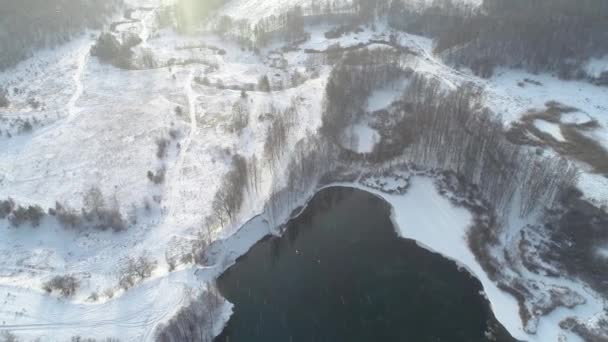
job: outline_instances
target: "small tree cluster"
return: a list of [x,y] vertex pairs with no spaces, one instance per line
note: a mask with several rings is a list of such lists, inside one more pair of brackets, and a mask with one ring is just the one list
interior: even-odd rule
[[63,205],[56,201],[55,208],[49,211],[49,213],[55,216],[60,224],[64,227],[74,229],[82,226],[83,222],[83,215],[76,210]]
[[608,11],[608,3],[603,0],[583,0],[575,2],[567,0],[539,0],[531,1],[485,0],[480,11],[452,2],[448,5],[433,6],[421,12],[409,9],[402,5],[395,5],[395,9],[391,10],[391,22],[404,29],[417,31],[437,37],[436,52],[442,52],[447,59],[455,64],[468,66],[476,73],[485,77],[492,76],[494,66],[502,65],[517,67],[526,67],[533,71],[556,71],[559,76],[566,79],[586,77],[582,65],[590,58],[608,53],[608,47],[600,43],[606,39],[607,28],[605,15]]
[[70,340],[70,342],[120,342],[120,340],[116,338],[108,338],[100,339],[90,338],[86,338],[79,336],[73,336]]
[[15,203],[13,199],[9,198],[5,200],[0,201],[0,219],[4,219],[5,218],[9,215],[11,214],[15,207]]
[[[39,226],[41,221],[45,214],[44,210],[40,206],[36,205],[31,205],[26,207],[22,206],[16,206],[8,216],[10,224],[14,227],[18,227],[27,222],[28,222],[34,227]],[[7,206],[5,209],[9,207]]]
[[132,68],[132,59],[133,53],[131,48],[137,45],[142,41],[138,36],[129,36],[124,39],[122,44],[111,32],[102,32],[91,49],[91,55],[97,57],[102,62],[110,64],[120,68],[127,69]]
[[165,138],[161,138],[156,140],[157,150],[156,155],[158,159],[162,159],[166,158],[168,149],[170,145],[170,141]]
[[219,220],[222,225],[232,221],[240,208],[242,204],[245,190],[248,179],[248,172],[247,161],[241,155],[234,155],[232,162],[232,168],[224,177],[212,203],[212,208],[216,218]]
[[136,258],[129,258],[125,264],[121,268],[119,272],[119,284],[125,291],[132,287],[139,282],[151,276],[152,273],[157,266],[157,262],[149,258],[147,255],[144,254]]
[[165,179],[166,172],[166,168],[164,166],[159,168],[156,172],[148,171],[147,176],[150,181],[157,185],[164,183]]
[[83,215],[87,221],[93,224],[96,229],[104,230],[111,229],[116,232],[126,230],[127,225],[120,211],[120,206],[116,198],[113,199],[109,205],[108,205],[101,191],[98,187],[91,187],[84,196],[84,202]]
[[117,0],[97,1],[65,0],[28,1],[19,2],[7,1],[0,1],[0,13],[2,13],[2,28],[0,36],[0,70],[14,65],[20,61],[31,56],[38,48],[50,48],[68,42],[87,28],[96,29],[101,27],[122,1]]
[[156,342],[171,342],[178,341],[201,342],[212,342],[214,337],[213,334],[215,321],[219,314],[224,301],[220,294],[215,289],[211,289],[204,292],[196,298],[187,306],[183,308],[172,318],[165,324],[160,325],[156,331]]
[[365,49],[358,51],[350,51],[332,71],[326,87],[322,132],[333,142],[341,137],[343,130],[359,118],[364,112],[363,108],[372,90],[391,83],[402,77],[407,76],[407,72],[400,67],[399,53],[391,49],[382,49],[375,51]]
[[60,224],[65,228],[74,229],[84,229],[90,227],[95,229],[104,230],[111,229],[116,232],[124,231],[128,226],[120,210],[120,205],[115,197],[109,206],[101,191],[98,187],[92,187],[83,195],[83,208],[79,211],[56,201],[55,207],[48,210],[49,214],[55,216]]
[[257,88],[259,91],[266,92],[270,92],[271,90],[271,88],[270,81],[267,75],[262,75],[258,80]]
[[4,89],[0,89],[0,108],[8,107],[10,103],[8,99],[6,91]]
[[80,284],[78,279],[72,275],[66,275],[62,276],[56,276],[51,279],[45,283],[43,287],[46,292],[50,294],[55,291],[59,292],[62,297],[69,297],[73,296],[76,292]]
[[230,128],[233,133],[240,133],[243,129],[247,127],[249,123],[249,110],[247,104],[245,100],[242,100],[235,103],[232,108],[232,122]]
[[0,342],[18,342],[20,341],[17,336],[9,331],[2,331],[0,334]]

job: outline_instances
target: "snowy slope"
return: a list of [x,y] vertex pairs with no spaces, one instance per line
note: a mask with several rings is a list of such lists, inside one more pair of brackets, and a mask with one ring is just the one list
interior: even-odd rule
[[[0,330],[9,330],[25,337],[53,341],[66,340],[75,335],[91,337],[119,337],[124,341],[151,341],[154,328],[171,317],[198,292],[265,235],[277,228],[260,216],[274,184],[284,182],[283,176],[262,172],[258,193],[248,195],[234,224],[212,231],[218,261],[208,268],[180,264],[175,272],[170,272],[164,256],[190,247],[211,209],[211,203],[234,154],[262,159],[268,123],[261,119],[273,106],[280,109],[295,105],[298,119],[289,137],[286,155],[307,135],[316,133],[321,124],[322,98],[330,67],[320,67],[316,79],[306,72],[307,55],[302,51],[262,51],[261,57],[215,35],[181,36],[169,29],[157,30],[153,17],[162,0],[128,0],[129,7],[148,7],[132,14],[139,22],[119,29],[137,32],[145,41],[135,50],[138,57],[148,48],[159,61],[201,59],[199,63],[146,70],[123,70],[101,64],[87,53],[94,40],[86,34],[57,49],[43,52],[0,75],[0,84],[21,90],[11,97],[11,107],[0,110],[0,130],[13,132],[13,136],[0,135],[0,200],[11,197],[19,203],[51,207],[58,201],[80,209],[84,192],[97,185],[108,198],[116,198],[124,215],[133,214],[139,219],[124,233],[65,230],[49,217],[37,228],[11,228],[6,220],[0,220]],[[583,290],[589,303],[578,311],[562,310],[540,322],[537,337],[524,334],[514,300],[489,280],[464,242],[470,214],[462,208],[455,208],[434,189],[431,179],[416,178],[406,196],[392,196],[361,185],[355,185],[382,196],[394,206],[394,218],[401,234],[460,263],[480,279],[497,317],[515,337],[546,342],[557,338],[559,319],[575,313],[586,319],[597,313],[599,300]],[[504,116],[506,123],[518,120],[527,110],[543,108],[546,102],[553,100],[580,109],[566,118],[580,124],[595,118],[601,125],[595,133],[602,142],[608,135],[608,90],[582,82],[565,82],[548,75],[531,75],[520,71],[504,70],[488,81],[444,65],[432,52],[432,41],[422,37],[399,33],[398,42],[420,53],[403,63],[442,82],[448,88],[470,81],[487,90],[486,104]],[[308,3],[303,0],[231,0],[221,13],[239,18],[257,19]],[[126,259],[145,253],[160,264],[150,278],[126,292],[117,286],[117,269]],[[369,29],[328,40],[322,35],[329,27],[308,28],[312,37],[300,47],[322,50],[338,42],[344,47],[375,39],[387,39],[391,32],[380,22],[376,32]],[[309,77],[303,84],[270,93],[249,91],[243,101],[240,91],[214,85],[247,86],[267,74],[274,84],[286,80],[295,69]],[[54,276],[73,273],[83,282],[77,294],[69,300],[46,295],[41,285]],[[599,175],[583,173],[579,187],[599,203],[608,199],[608,181]],[[375,91],[368,100],[368,111],[384,109],[401,93],[407,82]],[[352,129],[358,140],[356,151],[371,152],[378,135],[364,120]],[[249,125],[238,134],[229,129],[234,104],[244,102],[249,112]],[[168,137],[171,130],[178,133],[163,161],[156,156],[156,140]],[[164,165],[167,169],[165,184],[153,185],[145,175]],[[20,133],[10,124],[18,119],[37,120],[31,133]],[[219,55],[206,48],[189,48],[203,43],[222,48],[227,54]],[[559,138],[557,127],[541,123],[539,128]],[[287,68],[276,68],[271,61],[278,56],[288,61]],[[228,317],[230,308],[227,304],[218,320],[221,326]],[[537,80],[543,85],[517,85],[525,78]],[[44,103],[37,109],[27,102],[32,97]],[[437,216],[421,216],[420,205]],[[200,85],[196,80],[206,76],[211,85]],[[94,302],[88,298],[95,292],[101,297]],[[312,193],[302,194],[302,202],[311,197]],[[153,205],[152,211],[145,210],[146,202]],[[287,167],[284,159],[278,169]]]

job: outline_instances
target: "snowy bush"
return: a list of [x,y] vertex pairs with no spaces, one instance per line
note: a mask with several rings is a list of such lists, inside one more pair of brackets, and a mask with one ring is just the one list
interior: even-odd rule
[[46,292],[50,294],[55,291],[59,292],[62,297],[69,297],[73,296],[76,292],[80,284],[78,279],[72,275],[65,275],[63,276],[57,276],[53,277],[50,281],[46,282],[43,287]]
[[155,173],[151,171],[148,171],[147,176],[150,181],[157,185],[164,183],[165,179],[166,172],[166,168],[164,166],[160,168]]
[[212,289],[204,292],[196,298],[187,306],[183,308],[172,318],[165,324],[159,326],[156,331],[156,342],[170,342],[177,341],[200,342],[209,342],[213,340],[213,335],[215,320],[219,316],[224,300],[216,290]]
[[234,104],[232,108],[232,122],[230,126],[231,132],[236,133],[240,133],[243,129],[247,127],[249,123],[249,111],[246,103],[239,101]]
[[151,259],[146,255],[144,254],[136,258],[129,258],[126,263],[126,264],[122,266],[119,272],[119,286],[126,290],[132,287],[137,283],[151,276],[152,273],[157,266],[157,262]]
[[0,201],[0,219],[3,219],[10,215],[13,210],[15,207],[15,203],[10,197],[6,200]]
[[259,78],[257,87],[259,91],[266,92],[270,92],[271,90],[270,82],[268,76],[264,75]]
[[54,214],[59,222],[61,224],[65,227],[76,228],[80,226],[84,222],[80,213],[73,209],[62,206],[60,203],[56,202],[56,205],[54,210]]
[[104,230],[111,229],[116,232],[124,231],[127,227],[127,224],[120,211],[120,206],[116,198],[114,198],[110,206],[107,205],[103,195],[98,187],[92,187],[84,194],[84,201],[83,216],[89,225],[90,225],[97,229]]
[[244,195],[245,187],[248,181],[248,172],[247,161],[241,155],[234,155],[232,163],[232,169],[225,175],[212,203],[212,208],[217,219],[224,225],[224,223],[231,222],[242,204]]
[[170,144],[169,140],[165,138],[161,138],[156,140],[157,149],[156,156],[160,159],[164,159],[167,155],[168,148]]
[[16,335],[15,335],[9,331],[4,331],[0,333],[0,342],[19,342],[19,340]]
[[2,89],[0,89],[0,108],[7,107],[10,103],[7,97],[6,91]]
[[132,68],[132,57],[133,53],[131,49],[133,46],[138,45],[141,41],[140,37],[132,36],[125,38],[122,44],[112,33],[106,32],[101,33],[96,42],[91,49],[91,55],[97,57],[102,62],[114,65],[119,68],[128,69]]
[[71,342],[120,342],[120,340],[115,338],[96,339],[94,338],[84,338],[80,336],[73,336],[70,341]]
[[18,227],[27,222],[28,222],[34,227],[39,226],[41,219],[44,217],[45,213],[41,207],[36,205],[25,207],[19,206],[15,209],[12,212],[9,216],[9,221],[13,227]]

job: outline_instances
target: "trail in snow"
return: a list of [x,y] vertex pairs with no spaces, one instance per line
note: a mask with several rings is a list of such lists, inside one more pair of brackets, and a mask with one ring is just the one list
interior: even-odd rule
[[83,80],[84,72],[90,53],[90,47],[87,43],[79,53],[77,61],[77,67],[73,79],[76,89],[74,93],[70,99],[67,105],[68,117],[68,122],[72,122],[77,116],[79,109],[76,105],[77,102],[84,92],[84,84]]
[[140,33],[140,37],[142,40],[142,44],[141,42],[142,47],[147,47],[148,40],[150,36],[150,29],[147,23],[156,13],[161,4],[158,5],[158,6],[148,12],[141,20],[142,29]]
[[[198,130],[196,110],[196,94],[192,87],[192,84],[194,80],[194,71],[191,70],[185,81],[184,92],[187,98],[188,106],[188,110],[190,121],[190,131],[188,135],[185,139],[179,152],[175,166],[172,169],[171,175],[166,179],[177,182],[180,182],[181,173],[187,153]],[[170,193],[165,203],[168,205],[166,217],[173,217],[172,213],[173,213],[174,204],[179,203],[176,192],[178,191],[176,184],[170,184],[168,193]]]

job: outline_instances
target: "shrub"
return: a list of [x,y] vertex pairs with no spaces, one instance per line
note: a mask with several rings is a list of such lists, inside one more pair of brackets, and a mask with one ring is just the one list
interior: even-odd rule
[[25,207],[19,206],[15,209],[9,217],[9,221],[13,227],[18,227],[27,222],[29,222],[34,227],[39,226],[41,219],[44,217],[45,213],[40,206],[35,205],[33,206]]
[[99,294],[97,292],[93,292],[88,298],[89,301],[93,302],[97,302],[99,299]]
[[72,275],[65,275],[63,276],[57,276],[53,277],[50,281],[46,282],[43,287],[47,293],[51,293],[58,290],[62,297],[70,297],[75,294],[80,284],[77,278]]
[[161,138],[156,141],[157,148],[157,152],[156,155],[159,159],[163,159],[167,156],[167,152],[170,142],[169,140],[165,138]]
[[238,211],[241,207],[244,198],[244,194],[248,180],[249,180],[247,162],[243,156],[235,155],[232,161],[232,169],[225,175],[212,203],[212,208],[216,217],[220,220],[222,225],[227,222],[231,222]]
[[211,289],[202,293],[187,306],[183,308],[172,318],[165,324],[160,325],[155,332],[157,342],[185,341],[198,342],[204,342],[214,340],[212,335],[215,316],[219,314],[222,305],[224,301],[220,294],[214,289]]
[[19,340],[16,335],[8,331],[2,331],[4,332],[0,333],[0,342],[19,342]]
[[82,210],[82,216],[92,225],[97,229],[104,230],[111,229],[116,232],[122,231],[126,229],[127,225],[120,211],[120,206],[117,200],[115,199],[110,207],[106,206],[103,195],[98,187],[91,187],[84,195],[84,207]]
[[0,219],[3,219],[10,215],[13,210],[15,207],[15,202],[10,198],[6,199],[8,200],[0,201]]
[[181,116],[183,114],[183,110],[181,106],[176,106],[174,110],[176,115],[179,116]]
[[56,202],[53,212],[60,224],[66,228],[76,228],[81,226],[83,222],[82,216],[76,210],[66,207],[62,205],[58,202]]
[[6,91],[2,90],[0,90],[0,108],[8,107],[10,103],[7,97]]
[[150,181],[157,185],[164,183],[166,171],[166,167],[160,167],[162,168],[158,169],[156,173],[152,172],[153,171],[148,171],[147,176]]
[[261,77],[260,77],[258,81],[258,90],[261,91],[266,92],[270,92],[271,88],[269,78],[265,75]]
[[128,69],[132,67],[131,59],[132,55],[131,47],[135,46],[141,42],[141,39],[132,36],[127,38],[122,45],[115,36],[107,32],[105,32],[100,34],[96,42],[91,49],[91,55],[97,57],[102,62],[110,64],[120,68]]
[[232,122],[230,126],[230,130],[234,133],[240,133],[244,128],[248,126],[249,122],[249,112],[248,108],[245,103],[239,101],[234,104],[232,108]]
[[105,292],[103,292],[106,297],[110,298],[110,299],[114,297],[114,289],[112,288],[108,288],[103,291]]
[[127,290],[133,286],[138,282],[150,277],[152,273],[157,266],[157,262],[151,259],[144,254],[136,258],[129,258],[126,263],[119,271],[119,285],[125,290]]
[[33,129],[33,125],[29,122],[31,121],[27,120],[23,122],[22,121],[20,128],[19,126],[19,131],[27,133],[32,131]]
[[70,341],[71,342],[120,342],[120,340],[115,338],[107,338],[99,340],[94,338],[84,338],[80,336],[73,336]]

